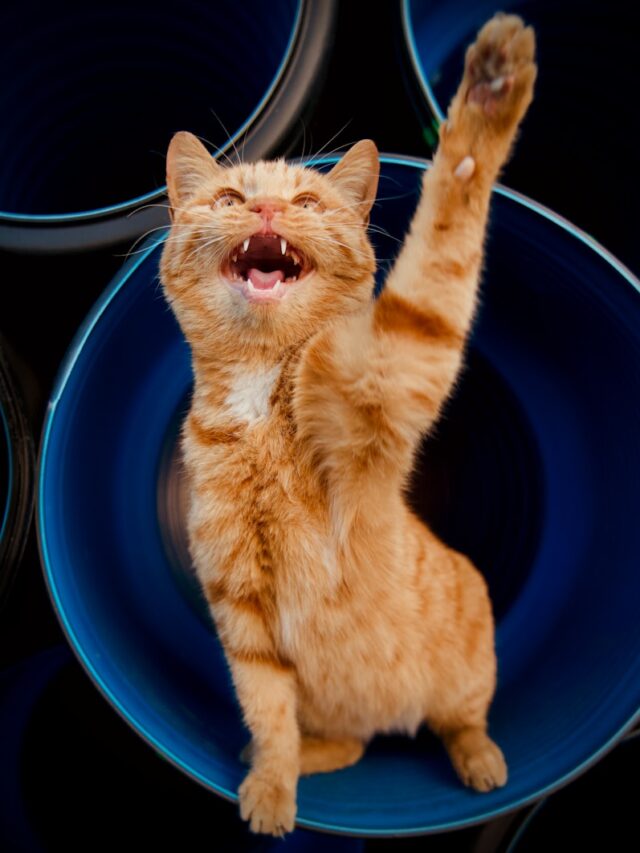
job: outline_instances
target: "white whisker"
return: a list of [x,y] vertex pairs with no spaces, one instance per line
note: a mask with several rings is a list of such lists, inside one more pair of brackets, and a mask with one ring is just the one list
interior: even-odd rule
[[[227,141],[226,145],[231,144],[235,153],[238,163],[243,163],[236,145],[231,134],[218,115],[213,108],[210,108],[210,111],[218,122],[227,136]],[[232,160],[227,157],[230,165],[234,165]],[[223,154],[226,153],[221,150],[223,149],[218,149],[219,152]]]
[[[340,134],[344,132],[353,119],[349,119],[337,132],[333,134],[330,138],[315,154],[311,156],[306,164],[307,166],[318,160],[325,150]],[[354,143],[344,143],[328,154],[324,153],[324,157],[329,156],[336,151],[346,147]]]

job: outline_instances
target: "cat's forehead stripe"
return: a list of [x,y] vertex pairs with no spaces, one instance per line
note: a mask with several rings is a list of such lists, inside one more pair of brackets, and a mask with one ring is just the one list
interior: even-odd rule
[[307,176],[306,171],[294,166],[287,165],[283,159],[278,161],[262,162],[248,164],[242,167],[239,175],[244,193],[247,197],[266,194],[280,195],[290,192],[295,192],[306,183],[310,183],[313,176]]

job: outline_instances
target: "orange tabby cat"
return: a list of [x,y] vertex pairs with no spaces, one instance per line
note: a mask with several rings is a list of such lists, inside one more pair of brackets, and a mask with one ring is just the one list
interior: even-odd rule
[[487,713],[497,683],[493,620],[485,582],[467,558],[445,546],[408,508],[403,495],[421,437],[431,428],[456,381],[474,312],[491,189],[530,102],[536,73],[533,32],[514,16],[498,15],[485,26],[467,53],[464,78],[441,129],[440,144],[409,233],[380,299],[372,300],[375,260],[365,227],[376,193],[379,166],[376,147],[370,140],[357,143],[327,175],[279,161],[221,167],[190,133],[177,133],[168,151],[167,178],[174,223],[162,257],[162,285],[192,349],[195,388],[182,443],[190,487],[189,533],[191,553],[227,657],[236,691],[252,740],[245,754],[252,766],[239,790],[241,813],[255,831],[279,835],[294,828],[298,775],[336,770],[356,762],[376,732],[414,732],[424,722],[441,736],[462,782],[482,792],[506,784],[507,770],[501,751],[487,734]]

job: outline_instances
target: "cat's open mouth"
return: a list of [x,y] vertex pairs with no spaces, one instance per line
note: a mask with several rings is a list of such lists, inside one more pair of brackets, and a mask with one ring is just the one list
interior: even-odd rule
[[257,234],[248,238],[233,251],[223,267],[223,272],[234,287],[242,292],[245,297],[251,301],[271,301],[283,299],[290,287],[309,272],[310,267],[301,252],[287,242],[284,238],[274,234]]

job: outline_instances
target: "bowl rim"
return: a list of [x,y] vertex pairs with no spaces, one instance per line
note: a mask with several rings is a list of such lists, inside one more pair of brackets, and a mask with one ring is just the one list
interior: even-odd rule
[[[308,0],[296,0],[296,10],[286,49],[270,83],[251,113],[241,125],[212,155],[216,158],[235,155],[237,142],[247,133],[243,148],[243,158],[250,160],[273,155],[283,144],[323,77],[322,66],[327,64],[331,38],[337,14],[337,0],[323,0],[322,4]],[[62,252],[95,248],[134,238],[152,227],[169,223],[167,213],[156,204],[166,197],[166,185],[111,205],[64,213],[31,214],[0,210],[0,248],[23,252]]]
[[5,349],[5,342],[0,334],[0,429],[6,446],[7,479],[4,506],[0,504],[0,612],[9,598],[13,584],[20,571],[20,564],[30,531],[34,505],[36,467],[33,435],[18,377],[14,368],[10,349]]
[[[133,729],[155,750],[195,781],[229,801],[238,802],[237,793],[213,782],[172,751],[147,729],[146,724],[126,708],[97,670],[75,633],[57,588],[47,541],[44,502],[44,494],[49,442],[56,414],[56,407],[85,344],[110,303],[132,274],[164,240],[169,227],[149,238],[139,254],[125,263],[97,301],[78,330],[61,365],[53,387],[42,431],[38,456],[36,531],[42,571],[55,614],[75,655],[87,674],[108,702]],[[601,759],[640,721],[640,706],[628,720],[596,751],[573,769],[553,782],[507,805],[496,808],[480,809],[476,817],[408,828],[376,829],[333,824],[301,817],[296,817],[296,827],[340,835],[362,837],[407,837],[433,834],[475,826],[514,812],[551,794],[573,781]],[[640,280],[610,252],[584,231],[543,205],[514,190],[496,183],[495,192],[540,215],[592,249],[640,294]],[[430,167],[431,161],[416,157],[396,154],[380,153],[380,164],[396,165],[424,171]],[[331,165],[340,159],[339,155],[309,159],[313,165]]]
[[[536,820],[545,807],[549,804],[551,797],[545,796],[532,805],[532,807],[522,815],[520,821],[516,821],[506,829],[505,836],[499,840],[503,843],[505,842],[509,845],[504,849],[504,853],[516,853],[518,847],[520,843],[525,837],[530,827]],[[640,731],[631,732],[619,742],[616,749],[623,749],[631,742],[640,737]]]
[[429,108],[439,123],[445,120],[446,116],[442,109],[424,72],[423,66],[419,58],[419,53],[415,39],[411,6],[412,0],[401,0],[401,23],[410,62],[416,77],[418,85],[426,99]]

